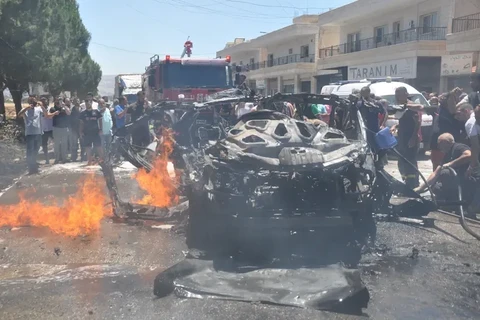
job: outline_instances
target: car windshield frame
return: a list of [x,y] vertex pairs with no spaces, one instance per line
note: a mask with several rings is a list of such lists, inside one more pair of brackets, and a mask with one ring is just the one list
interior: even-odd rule
[[231,71],[229,73],[228,66],[216,65],[185,65],[178,63],[165,64],[164,71],[164,85],[166,89],[175,88],[213,88],[228,89],[232,87]]

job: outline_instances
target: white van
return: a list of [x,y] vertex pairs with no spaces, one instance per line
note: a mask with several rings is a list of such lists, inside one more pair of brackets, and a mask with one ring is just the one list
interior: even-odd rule
[[[373,94],[376,96],[386,100],[392,105],[396,104],[395,97],[395,92],[398,87],[405,87],[412,101],[419,103],[429,108],[429,103],[421,93],[413,87],[401,81],[393,80],[389,78],[385,78],[384,81],[378,81],[378,79],[367,79],[356,82],[351,82],[338,86],[332,90],[331,94],[337,95],[343,98],[348,98],[352,91],[357,90],[361,90],[362,87],[368,86]],[[419,148],[423,151],[429,150],[430,146],[430,141],[433,131],[433,116],[423,112],[422,117],[421,129],[422,135],[422,142]],[[386,125],[390,127],[398,123],[398,119],[394,116],[389,116]]]

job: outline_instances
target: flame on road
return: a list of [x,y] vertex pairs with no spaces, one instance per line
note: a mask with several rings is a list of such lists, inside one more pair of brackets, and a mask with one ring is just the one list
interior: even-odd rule
[[162,141],[158,143],[157,152],[157,156],[153,163],[153,169],[149,173],[144,169],[139,170],[135,177],[141,189],[147,193],[139,202],[139,204],[161,207],[167,207],[178,204],[177,181],[171,177],[167,169],[171,153],[172,155],[174,143],[172,131],[168,129],[162,129]]
[[38,201],[27,200],[24,193],[20,194],[20,203],[13,205],[4,205],[0,206],[0,227],[5,226],[15,227],[26,226],[46,227],[55,233],[62,234],[69,236],[75,236],[92,233],[99,230],[101,221],[105,217],[111,215],[112,211],[111,207],[106,205],[106,194],[103,187],[105,185],[93,174],[89,174],[80,182],[78,191],[74,195],[67,198],[62,204],[56,203],[46,205]]

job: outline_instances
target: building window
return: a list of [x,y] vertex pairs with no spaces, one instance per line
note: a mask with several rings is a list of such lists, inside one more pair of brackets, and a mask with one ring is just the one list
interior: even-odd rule
[[268,54],[267,59],[267,67],[272,67],[274,63],[274,58],[273,54]]
[[387,28],[386,26],[379,26],[381,27],[376,27],[374,30],[375,38],[375,42],[376,44],[383,43],[384,41],[385,36]]
[[309,56],[309,46],[307,45],[303,45],[305,46],[301,46],[300,51],[300,58],[305,58]]
[[293,54],[293,50],[291,47],[288,51],[289,56],[290,55]]
[[393,31],[393,34],[394,42],[398,42],[396,41],[400,40],[400,33],[401,25],[400,21],[396,21],[398,22],[394,22],[392,27]]
[[347,37],[347,44],[346,53],[360,51],[360,44],[361,46],[360,39],[360,33],[358,32],[356,33],[348,34]]
[[284,85],[283,90],[282,94],[283,93],[289,93],[293,94],[294,92],[294,85],[292,84],[288,84],[290,85]]
[[437,24],[437,13],[435,12],[436,13],[431,13],[420,17],[420,29],[421,27],[420,33],[422,34],[429,33],[433,31],[433,28],[435,28]]

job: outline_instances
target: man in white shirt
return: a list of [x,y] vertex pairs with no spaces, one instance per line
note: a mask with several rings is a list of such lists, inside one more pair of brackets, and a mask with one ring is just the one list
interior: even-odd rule
[[477,121],[477,119],[480,119],[480,105],[474,108],[468,103],[460,103],[457,107],[455,118],[461,121],[465,121],[465,131],[470,141],[471,149],[472,153],[471,162],[469,167],[467,171],[467,175],[471,175],[473,171],[478,171],[479,167],[480,143],[480,125]]
[[[93,110],[97,110],[98,108],[98,103],[93,100],[93,93],[89,92],[88,94],[87,92],[87,96],[86,100],[90,101],[92,104],[92,108]],[[85,102],[83,102],[80,106],[80,111],[84,111],[86,108]]]

